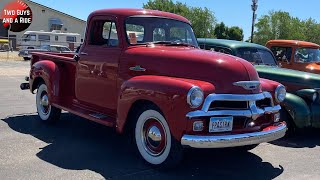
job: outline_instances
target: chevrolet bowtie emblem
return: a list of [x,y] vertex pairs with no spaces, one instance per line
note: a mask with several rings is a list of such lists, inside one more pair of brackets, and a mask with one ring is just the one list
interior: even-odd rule
[[247,90],[254,90],[259,88],[260,86],[260,82],[258,81],[240,81],[238,82],[234,82],[233,85],[238,86],[240,86]]

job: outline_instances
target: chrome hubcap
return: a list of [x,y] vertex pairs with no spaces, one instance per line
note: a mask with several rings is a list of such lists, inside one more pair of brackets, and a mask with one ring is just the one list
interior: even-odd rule
[[154,147],[158,147],[160,145],[161,141],[161,136],[162,138],[160,130],[155,126],[152,126],[149,130],[148,134],[148,138],[147,139],[150,145]]
[[145,149],[147,153],[153,156],[159,156],[162,154],[166,147],[166,140],[165,131],[163,126],[161,122],[155,118],[151,118],[147,120],[146,120],[144,125],[143,128],[142,137],[144,149]]
[[45,95],[41,98],[40,104],[43,106],[48,106],[49,104],[48,97],[49,96]]
[[39,101],[41,112],[46,115],[46,113],[47,115],[50,109],[50,107],[47,93],[45,92],[43,92]]

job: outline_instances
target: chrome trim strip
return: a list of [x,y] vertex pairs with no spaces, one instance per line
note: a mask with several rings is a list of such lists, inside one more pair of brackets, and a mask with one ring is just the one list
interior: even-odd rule
[[145,72],[146,70],[146,69],[141,67],[140,65],[137,65],[133,67],[128,68],[130,69],[128,70],[140,72]]
[[285,135],[287,128],[286,124],[283,122],[278,124],[276,128],[266,131],[256,132],[252,133],[240,134],[233,135],[211,136],[206,136],[188,135],[184,135],[181,139],[181,145],[190,147],[195,148],[220,148],[233,147],[249,145],[258,144],[265,142],[269,142],[281,138]]
[[259,88],[261,84],[260,81],[237,81],[239,82],[234,82],[233,85],[242,87],[247,90],[253,90]]
[[201,110],[190,112],[185,116],[188,118],[202,117],[213,116],[241,116],[256,119],[258,119],[254,117],[259,117],[264,114],[273,113],[274,113],[278,112],[281,108],[280,104],[276,106],[272,107],[267,107],[263,109],[261,109],[257,108],[256,111],[246,110],[221,110],[211,111],[205,112]]
[[[263,92],[259,94],[237,95],[239,94],[212,94],[208,95],[204,102],[203,106],[201,110],[193,111],[186,114],[187,119],[188,118],[202,117],[211,116],[219,116],[223,115],[236,116],[242,116],[251,118],[254,120],[263,115],[263,114],[274,113],[278,112],[281,108],[280,104],[275,106],[272,99],[272,95],[268,92]],[[209,111],[210,104],[215,101],[248,101],[249,103],[249,108],[246,110],[217,110]],[[271,99],[271,105],[273,105],[269,107],[265,107],[262,109],[256,106],[256,101],[266,99],[266,98]]]

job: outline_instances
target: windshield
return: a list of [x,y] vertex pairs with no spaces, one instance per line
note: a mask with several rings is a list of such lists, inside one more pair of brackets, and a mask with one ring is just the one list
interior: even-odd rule
[[156,17],[131,17],[126,20],[125,25],[127,36],[128,41],[131,45],[152,43],[172,45],[188,45],[198,47],[198,45],[191,26],[187,23],[171,19]]
[[21,39],[24,41],[35,41],[36,39],[36,35],[30,34],[24,34]]
[[295,61],[298,62],[302,63],[309,62],[320,62],[320,49],[310,48],[298,48],[295,53]]
[[254,64],[261,65],[259,64],[270,65],[277,65],[277,64],[274,57],[270,51],[254,48],[241,48],[237,50],[237,52],[236,56],[240,57]]
[[54,46],[49,47],[51,48],[51,51],[56,52],[68,51],[72,51],[66,47]]

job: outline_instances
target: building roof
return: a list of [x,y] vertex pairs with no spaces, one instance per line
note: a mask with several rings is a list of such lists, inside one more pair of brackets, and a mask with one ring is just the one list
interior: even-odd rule
[[227,47],[231,49],[244,48],[253,48],[264,49],[269,51],[269,49],[267,47],[257,44],[240,41],[231,40],[219,39],[201,38],[199,38],[197,39],[199,44],[214,45],[218,46],[222,46]]
[[104,9],[95,11],[90,14],[90,16],[102,14],[102,15],[109,14],[124,18],[132,16],[158,16],[165,17],[169,18],[174,19],[188,23],[190,23],[190,21],[184,17],[183,17],[179,15],[167,12],[160,11],[156,10],[142,9],[127,9],[119,8],[117,9]]
[[320,48],[320,46],[317,44],[309,42],[296,40],[271,40],[266,43],[268,44],[282,44],[296,46],[304,46],[313,47]]
[[54,9],[43,5],[30,0],[26,0],[27,5],[29,3],[30,3],[34,4],[43,8],[45,8],[55,12],[69,17],[77,20],[83,22],[87,22],[81,19],[70,15]]

